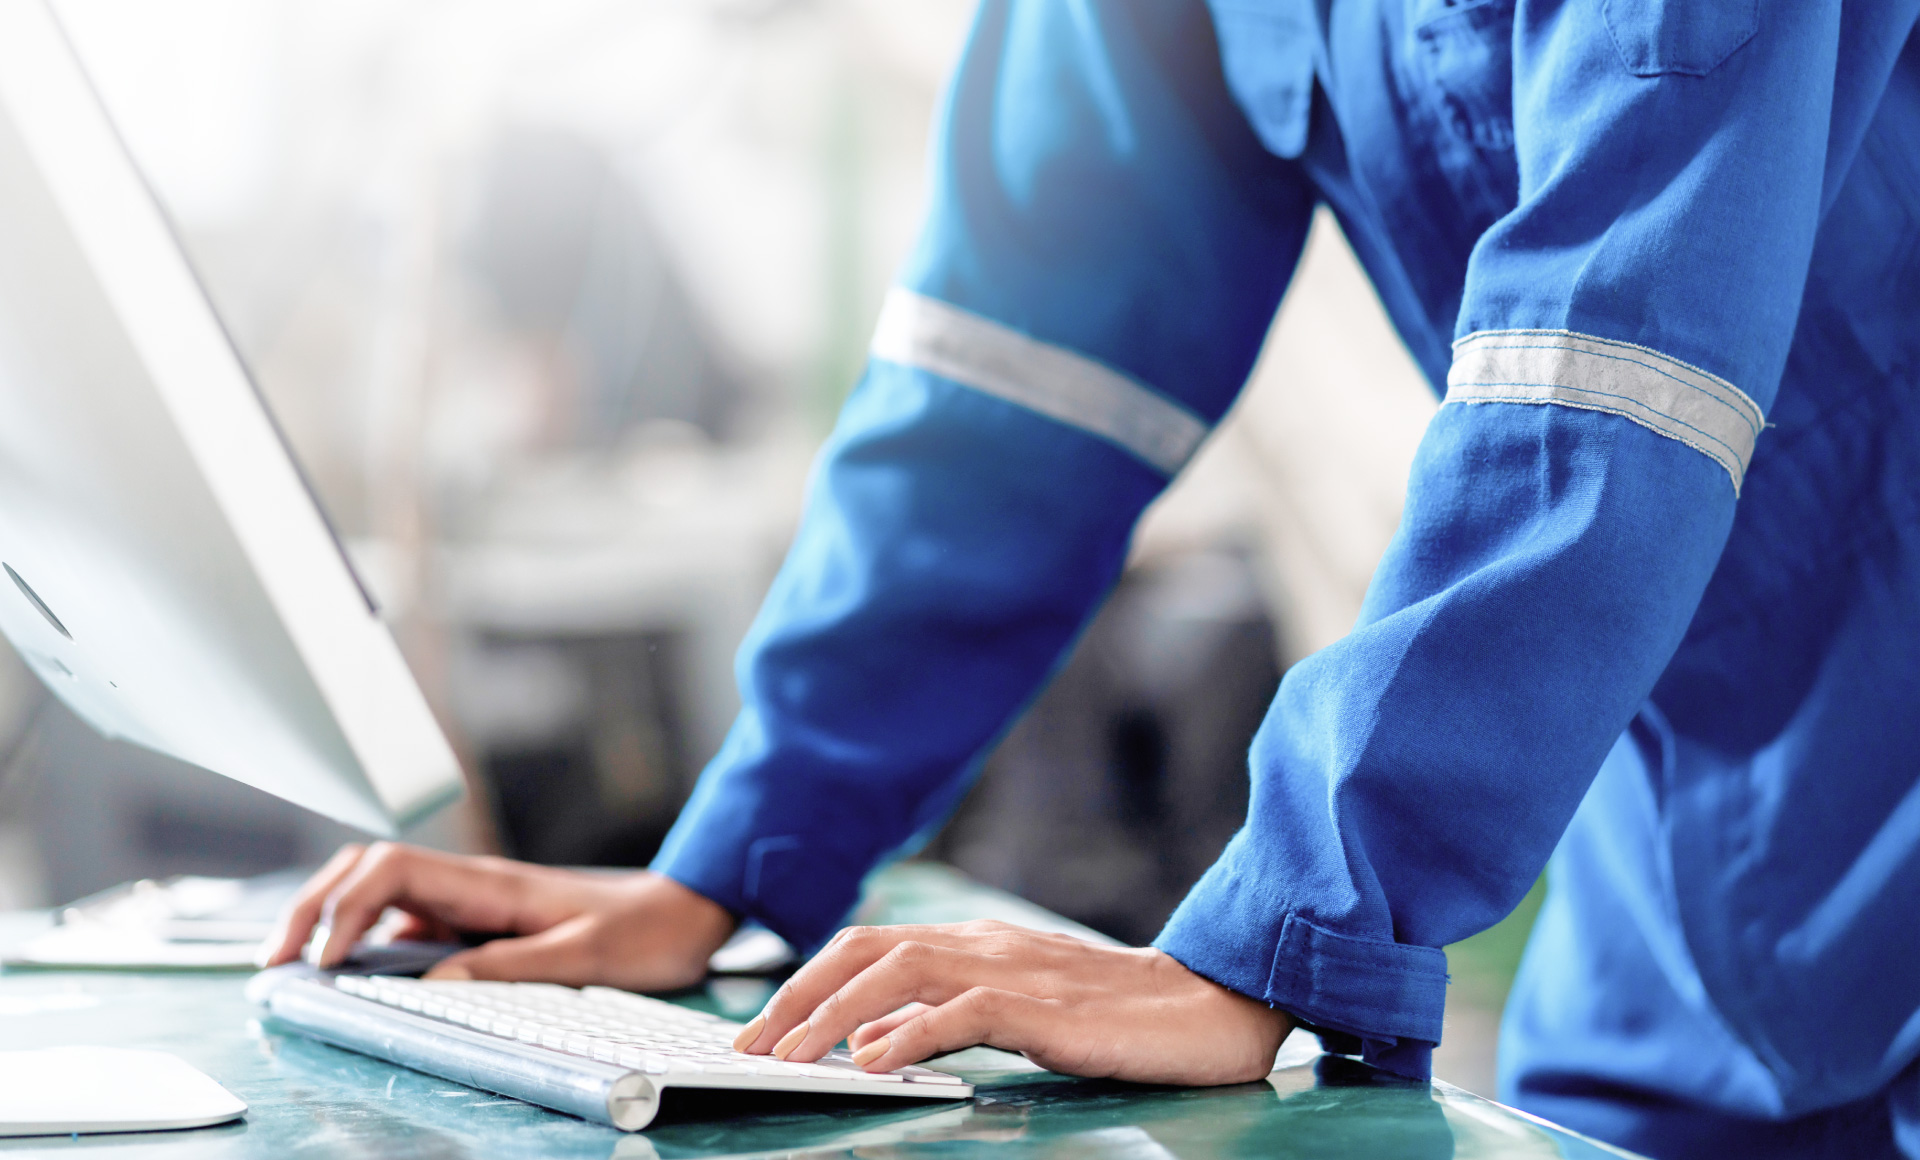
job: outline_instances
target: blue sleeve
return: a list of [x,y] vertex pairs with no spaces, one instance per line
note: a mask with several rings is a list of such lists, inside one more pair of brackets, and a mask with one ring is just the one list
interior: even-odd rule
[[872,359],[815,468],[798,537],[737,659],[743,711],[655,861],[655,868],[809,949],[843,921],[867,872],[943,819],[964,791],[980,757],[1054,669],[1122,568],[1133,523],[1241,388],[1299,253],[1313,200],[1299,169],[1264,152],[1227,94],[1207,13],[1199,1],[984,3],[937,126],[930,216],[920,244],[881,316]]
[[1510,911],[1540,871],[1605,756],[1676,650],[1727,538],[1740,484],[1785,364],[1820,214],[1840,22],[1838,3],[1664,5],[1521,2],[1515,15],[1513,93],[1520,186],[1517,204],[1478,241],[1468,268],[1447,395],[1415,458],[1404,516],[1351,635],[1291,669],[1255,742],[1249,822],[1168,923],[1157,944],[1197,971],[1292,1011],[1343,1046],[1393,1070],[1424,1075],[1442,1027],[1446,945],[1489,926]]

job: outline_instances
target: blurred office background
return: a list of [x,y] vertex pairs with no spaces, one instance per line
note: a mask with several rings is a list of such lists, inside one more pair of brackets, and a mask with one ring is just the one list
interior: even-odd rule
[[[474,794],[413,838],[553,863],[645,864],[735,711],[730,658],[793,530],[809,459],[855,377],[882,294],[917,228],[929,119],[972,12],[969,0],[556,0],[536,5],[485,0],[58,0],[56,5],[470,770]],[[926,853],[1124,939],[1144,943],[1241,820],[1246,798],[1245,748],[1286,665],[1345,633],[1398,515],[1410,456],[1434,405],[1331,221],[1322,217],[1246,398],[1141,527],[1130,572],[1054,685],[996,751],[977,789]],[[176,873],[246,874],[317,861],[348,833],[239,785],[92,737],[0,649],[0,907],[58,903],[128,878]],[[1455,952],[1456,983],[1441,1074],[1488,1093],[1498,1008],[1525,932],[1526,914]]]

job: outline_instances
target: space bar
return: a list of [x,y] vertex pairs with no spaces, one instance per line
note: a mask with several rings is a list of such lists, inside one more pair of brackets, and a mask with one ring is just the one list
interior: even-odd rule
[[631,1069],[507,1041],[394,1010],[308,980],[290,980],[275,988],[267,998],[268,1010],[276,1020],[309,1037],[453,1081],[519,1099],[599,1123],[632,1130],[635,1125],[614,1123],[614,1084],[631,1073]]

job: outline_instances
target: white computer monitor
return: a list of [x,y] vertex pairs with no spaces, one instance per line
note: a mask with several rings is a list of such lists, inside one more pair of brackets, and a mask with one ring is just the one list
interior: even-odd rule
[[456,798],[462,784],[455,757],[370,598],[359,583],[174,236],[45,0],[0,0],[0,565],[0,629],[57,696],[99,731],[226,775],[374,834],[389,834]]

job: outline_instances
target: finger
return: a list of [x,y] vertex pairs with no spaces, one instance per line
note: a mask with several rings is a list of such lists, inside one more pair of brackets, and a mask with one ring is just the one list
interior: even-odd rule
[[496,940],[446,958],[424,975],[428,979],[470,979],[559,983],[576,987],[602,981],[593,928],[594,916],[582,915],[533,935]]
[[916,1002],[907,1005],[901,1009],[879,1019],[863,1024],[847,1037],[849,1047],[856,1051],[871,1042],[887,1035],[895,1029],[926,1011],[933,1010],[928,1005]]
[[364,846],[349,844],[339,849],[300,889],[283,909],[276,931],[262,945],[259,963],[263,968],[290,962],[299,956],[320,917],[325,899],[352,869],[364,852]]
[[[735,1044],[736,1050],[759,1054],[768,1053],[825,1000],[904,941],[912,941],[941,946],[979,945],[983,939],[1017,929],[992,922],[939,925],[861,926],[845,928],[778,990],[757,1021],[750,1023]],[[910,994],[899,1001],[915,998]]]
[[855,1052],[854,1061],[868,1072],[885,1072],[922,1061],[933,1056],[983,1044],[1010,1051],[1058,1056],[1074,1047],[1061,1041],[1068,1027],[1057,1004],[1015,992],[989,987],[974,987],[942,1005],[918,1014],[884,1036],[869,1042]]
[[371,845],[325,897],[320,912],[316,965],[331,969],[345,959],[353,945],[372,927],[391,904],[406,908],[409,868],[415,852],[403,846],[382,842]]
[[773,1049],[774,1056],[793,1062],[812,1062],[825,1055],[834,1045],[865,1023],[883,1017],[912,1001],[938,1006],[977,986],[1019,986],[1015,979],[1023,966],[1018,960],[911,940],[903,941],[824,1000],[808,1016],[806,1022],[793,1028]]
[[562,873],[491,858],[473,858],[379,842],[370,848],[327,897],[320,922],[328,928],[318,962],[322,967],[336,966],[389,906],[448,924],[458,930],[532,933],[578,913],[585,888]]
[[438,942],[449,942],[454,940],[458,933],[448,924],[434,917],[401,912],[401,918],[393,927],[391,937],[393,941]]

